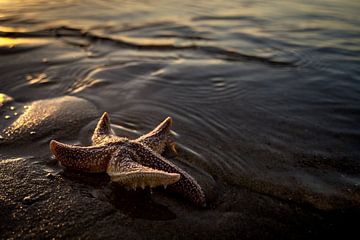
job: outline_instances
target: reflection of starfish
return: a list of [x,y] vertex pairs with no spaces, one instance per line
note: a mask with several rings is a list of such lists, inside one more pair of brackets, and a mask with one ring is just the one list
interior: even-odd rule
[[175,152],[175,145],[169,138],[170,128],[172,121],[169,117],[149,133],[135,140],[130,140],[126,138],[116,136],[111,128],[108,114],[105,112],[99,121],[92,137],[92,146],[85,147],[68,145],[53,140],[49,143],[51,151],[62,165],[70,169],[79,170],[87,172],[107,172],[113,182],[117,182],[127,188],[147,187],[169,186],[172,190],[180,194],[194,203],[203,206],[205,205],[205,197],[201,188],[195,180],[187,173],[160,155],[164,150],[166,146]]

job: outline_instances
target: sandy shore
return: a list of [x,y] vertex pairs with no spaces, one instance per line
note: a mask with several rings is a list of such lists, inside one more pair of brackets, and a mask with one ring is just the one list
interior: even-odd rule
[[[242,189],[233,189],[228,185],[228,191],[221,193],[221,197],[215,202],[211,202],[206,209],[198,209],[162,191],[155,191],[151,194],[147,191],[128,192],[108,183],[108,177],[104,175],[91,175],[72,172],[55,172],[50,170],[54,160],[44,158],[2,158],[0,162],[0,210],[1,214],[0,223],[1,239],[68,238],[95,239],[117,239],[121,238],[140,239],[271,239],[314,239],[319,237],[334,236],[345,238],[355,232],[355,217],[359,215],[359,210],[327,211],[321,211],[276,199]],[[49,168],[42,167],[44,161]]]

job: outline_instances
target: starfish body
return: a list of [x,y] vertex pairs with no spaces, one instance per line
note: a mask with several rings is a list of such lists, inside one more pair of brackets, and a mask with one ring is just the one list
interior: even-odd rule
[[105,172],[110,176],[112,181],[117,183],[127,188],[131,188],[135,189],[139,187],[143,188],[147,187],[168,186],[175,192],[181,195],[197,205],[204,206],[206,202],[204,192],[194,178],[161,155],[166,147],[175,152],[175,145],[169,138],[172,120],[168,117],[152,131],[134,140],[122,137],[116,136],[111,128],[109,115],[105,112],[99,121],[92,137],[92,145],[86,147],[63,144],[54,140],[50,141],[50,147],[51,151],[62,165],[70,169],[78,170],[88,172]]

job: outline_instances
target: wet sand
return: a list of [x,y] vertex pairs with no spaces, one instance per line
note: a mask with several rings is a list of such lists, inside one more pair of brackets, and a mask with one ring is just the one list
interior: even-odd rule
[[[0,160],[1,198],[1,238],[48,238],[117,239],[121,237],[136,239],[232,239],[236,238],[249,239],[313,239],[321,237],[350,236],[356,232],[356,218],[359,214],[356,199],[337,198],[320,195],[318,197],[309,191],[298,189],[291,191],[274,183],[257,181],[253,178],[249,183],[245,176],[237,177],[244,180],[241,187],[225,183],[220,186],[216,181],[208,182],[208,177],[198,178],[207,195],[207,207],[200,208],[164,189],[128,191],[111,182],[107,174],[90,174],[67,170],[61,167],[54,158],[50,157],[47,140],[39,143],[30,139],[46,138],[50,135],[54,138],[64,137],[64,131],[52,131],[52,124],[56,123],[55,119],[62,118],[54,127],[64,122],[67,128],[66,140],[70,141],[72,132],[87,132],[90,138],[91,131],[81,130],[79,122],[85,123],[96,116],[96,109],[93,113],[77,111],[79,106],[89,108],[92,103],[76,98],[66,97],[28,103],[26,111],[3,131],[12,137],[2,139]],[[178,158],[168,156],[171,160],[197,176],[195,172],[185,165],[179,163],[177,159],[187,162],[194,161],[194,156],[180,148]],[[38,117],[22,125],[17,124],[35,113]],[[52,114],[50,119],[39,115],[49,116],[48,112]],[[29,133],[35,129],[37,136]],[[90,130],[94,124],[88,124]],[[26,135],[26,138],[18,138]],[[70,119],[72,124],[68,125]],[[17,131],[6,131],[10,129]]]
[[328,211],[321,211],[305,205],[301,205],[244,189],[228,186],[226,192],[222,192],[219,200],[210,203],[206,209],[197,209],[175,198],[167,193],[155,191],[151,194],[147,192],[128,192],[118,187],[108,184],[108,179],[105,175],[93,176],[76,173],[65,173],[57,175],[39,169],[40,162],[49,162],[47,158],[28,159],[16,158],[6,160],[2,159],[0,171],[2,196],[0,209],[2,218],[0,230],[2,238],[19,238],[23,239],[48,238],[116,239],[120,238],[143,239],[232,239],[236,238],[247,239],[293,239],[338,238],[349,238],[356,235],[356,219],[359,213],[358,209],[347,209]]

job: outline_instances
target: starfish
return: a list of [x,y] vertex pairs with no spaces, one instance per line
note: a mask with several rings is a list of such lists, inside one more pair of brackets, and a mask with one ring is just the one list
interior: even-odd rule
[[123,137],[116,136],[111,127],[109,115],[105,112],[100,119],[92,136],[92,146],[80,146],[64,144],[54,140],[50,141],[50,149],[60,164],[67,168],[87,172],[105,172],[110,176],[111,180],[123,186],[128,189],[140,187],[143,189],[147,187],[169,186],[170,189],[186,198],[195,204],[201,206],[205,206],[206,202],[204,193],[202,189],[195,179],[186,172],[162,156],[161,155],[166,147],[176,153],[175,147],[175,143],[170,140],[170,128],[172,124],[172,119],[168,117],[154,129],[150,132],[134,140]]

